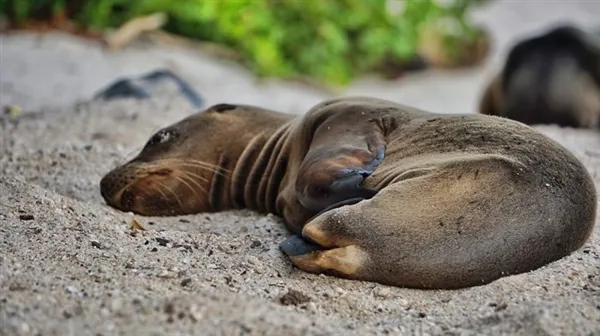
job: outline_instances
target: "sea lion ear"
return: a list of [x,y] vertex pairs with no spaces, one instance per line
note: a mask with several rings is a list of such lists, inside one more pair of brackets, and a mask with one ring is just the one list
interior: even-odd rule
[[216,104],[209,108],[209,111],[220,113],[230,110],[236,109],[237,107],[236,105],[230,104],[222,103],[220,104]]

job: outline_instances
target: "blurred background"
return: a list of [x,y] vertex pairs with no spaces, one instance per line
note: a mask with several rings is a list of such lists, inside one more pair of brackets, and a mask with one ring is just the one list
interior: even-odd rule
[[[593,28],[600,14],[600,1],[398,0],[177,0],[4,0],[0,5],[2,20],[2,74],[0,79],[2,104],[15,104],[30,109],[48,105],[65,104],[90,97],[108,83],[123,76],[136,76],[160,68],[168,68],[192,84],[210,103],[227,100],[265,105],[298,113],[330,94],[362,94],[382,97],[441,112],[470,112],[474,110],[485,83],[499,67],[508,48],[520,39],[560,23],[571,23],[583,28]],[[288,104],[290,95],[303,96],[299,103]]]

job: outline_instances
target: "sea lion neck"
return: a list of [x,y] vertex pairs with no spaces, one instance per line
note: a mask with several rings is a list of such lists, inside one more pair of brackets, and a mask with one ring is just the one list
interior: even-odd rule
[[280,215],[275,205],[278,194],[287,172],[287,165],[290,152],[290,134],[297,121],[294,115],[287,120],[279,122],[279,127],[267,129],[253,136],[236,155],[223,156],[218,166],[228,171],[229,179],[216,173],[210,187],[210,202],[214,211],[218,211],[230,209],[247,209],[265,213]]

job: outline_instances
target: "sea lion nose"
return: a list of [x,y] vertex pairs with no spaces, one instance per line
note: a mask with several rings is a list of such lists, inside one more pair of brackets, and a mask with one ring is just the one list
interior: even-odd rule
[[118,183],[115,182],[119,180],[111,173],[109,173],[101,179],[100,184],[100,191],[101,195],[103,198],[107,203],[111,203],[112,198],[118,189]]

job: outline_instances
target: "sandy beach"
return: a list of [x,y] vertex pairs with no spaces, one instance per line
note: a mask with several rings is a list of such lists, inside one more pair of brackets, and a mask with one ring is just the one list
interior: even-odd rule
[[[148,100],[125,99],[107,102],[89,100],[98,90],[121,76],[137,76],[158,68],[169,68],[184,77],[203,96],[206,105],[224,102],[254,104],[298,115],[332,94],[306,85],[276,80],[259,80],[241,66],[187,49],[168,45],[135,44],[120,52],[107,52],[98,43],[59,33],[44,34],[15,33],[0,35],[0,104],[22,106],[20,117],[0,117],[0,335],[452,335],[600,335],[600,228],[598,224],[586,246],[569,256],[532,272],[503,278],[488,285],[454,291],[406,289],[305,273],[294,267],[280,251],[277,245],[289,235],[279,217],[260,215],[247,210],[176,217],[141,217],[111,209],[101,199],[97,183],[106,172],[136,155],[153,132],[194,112],[194,108],[167,85]],[[362,78],[338,95],[371,95],[442,113],[474,113],[481,92],[511,44],[519,38],[567,20],[592,28],[600,15],[600,2],[496,1],[478,11],[475,18],[492,32],[493,52],[484,65],[470,69],[421,73],[390,82],[370,77]],[[600,132],[548,126],[534,127],[564,145],[580,159],[600,187]],[[131,232],[130,223],[134,217],[147,230]]]

